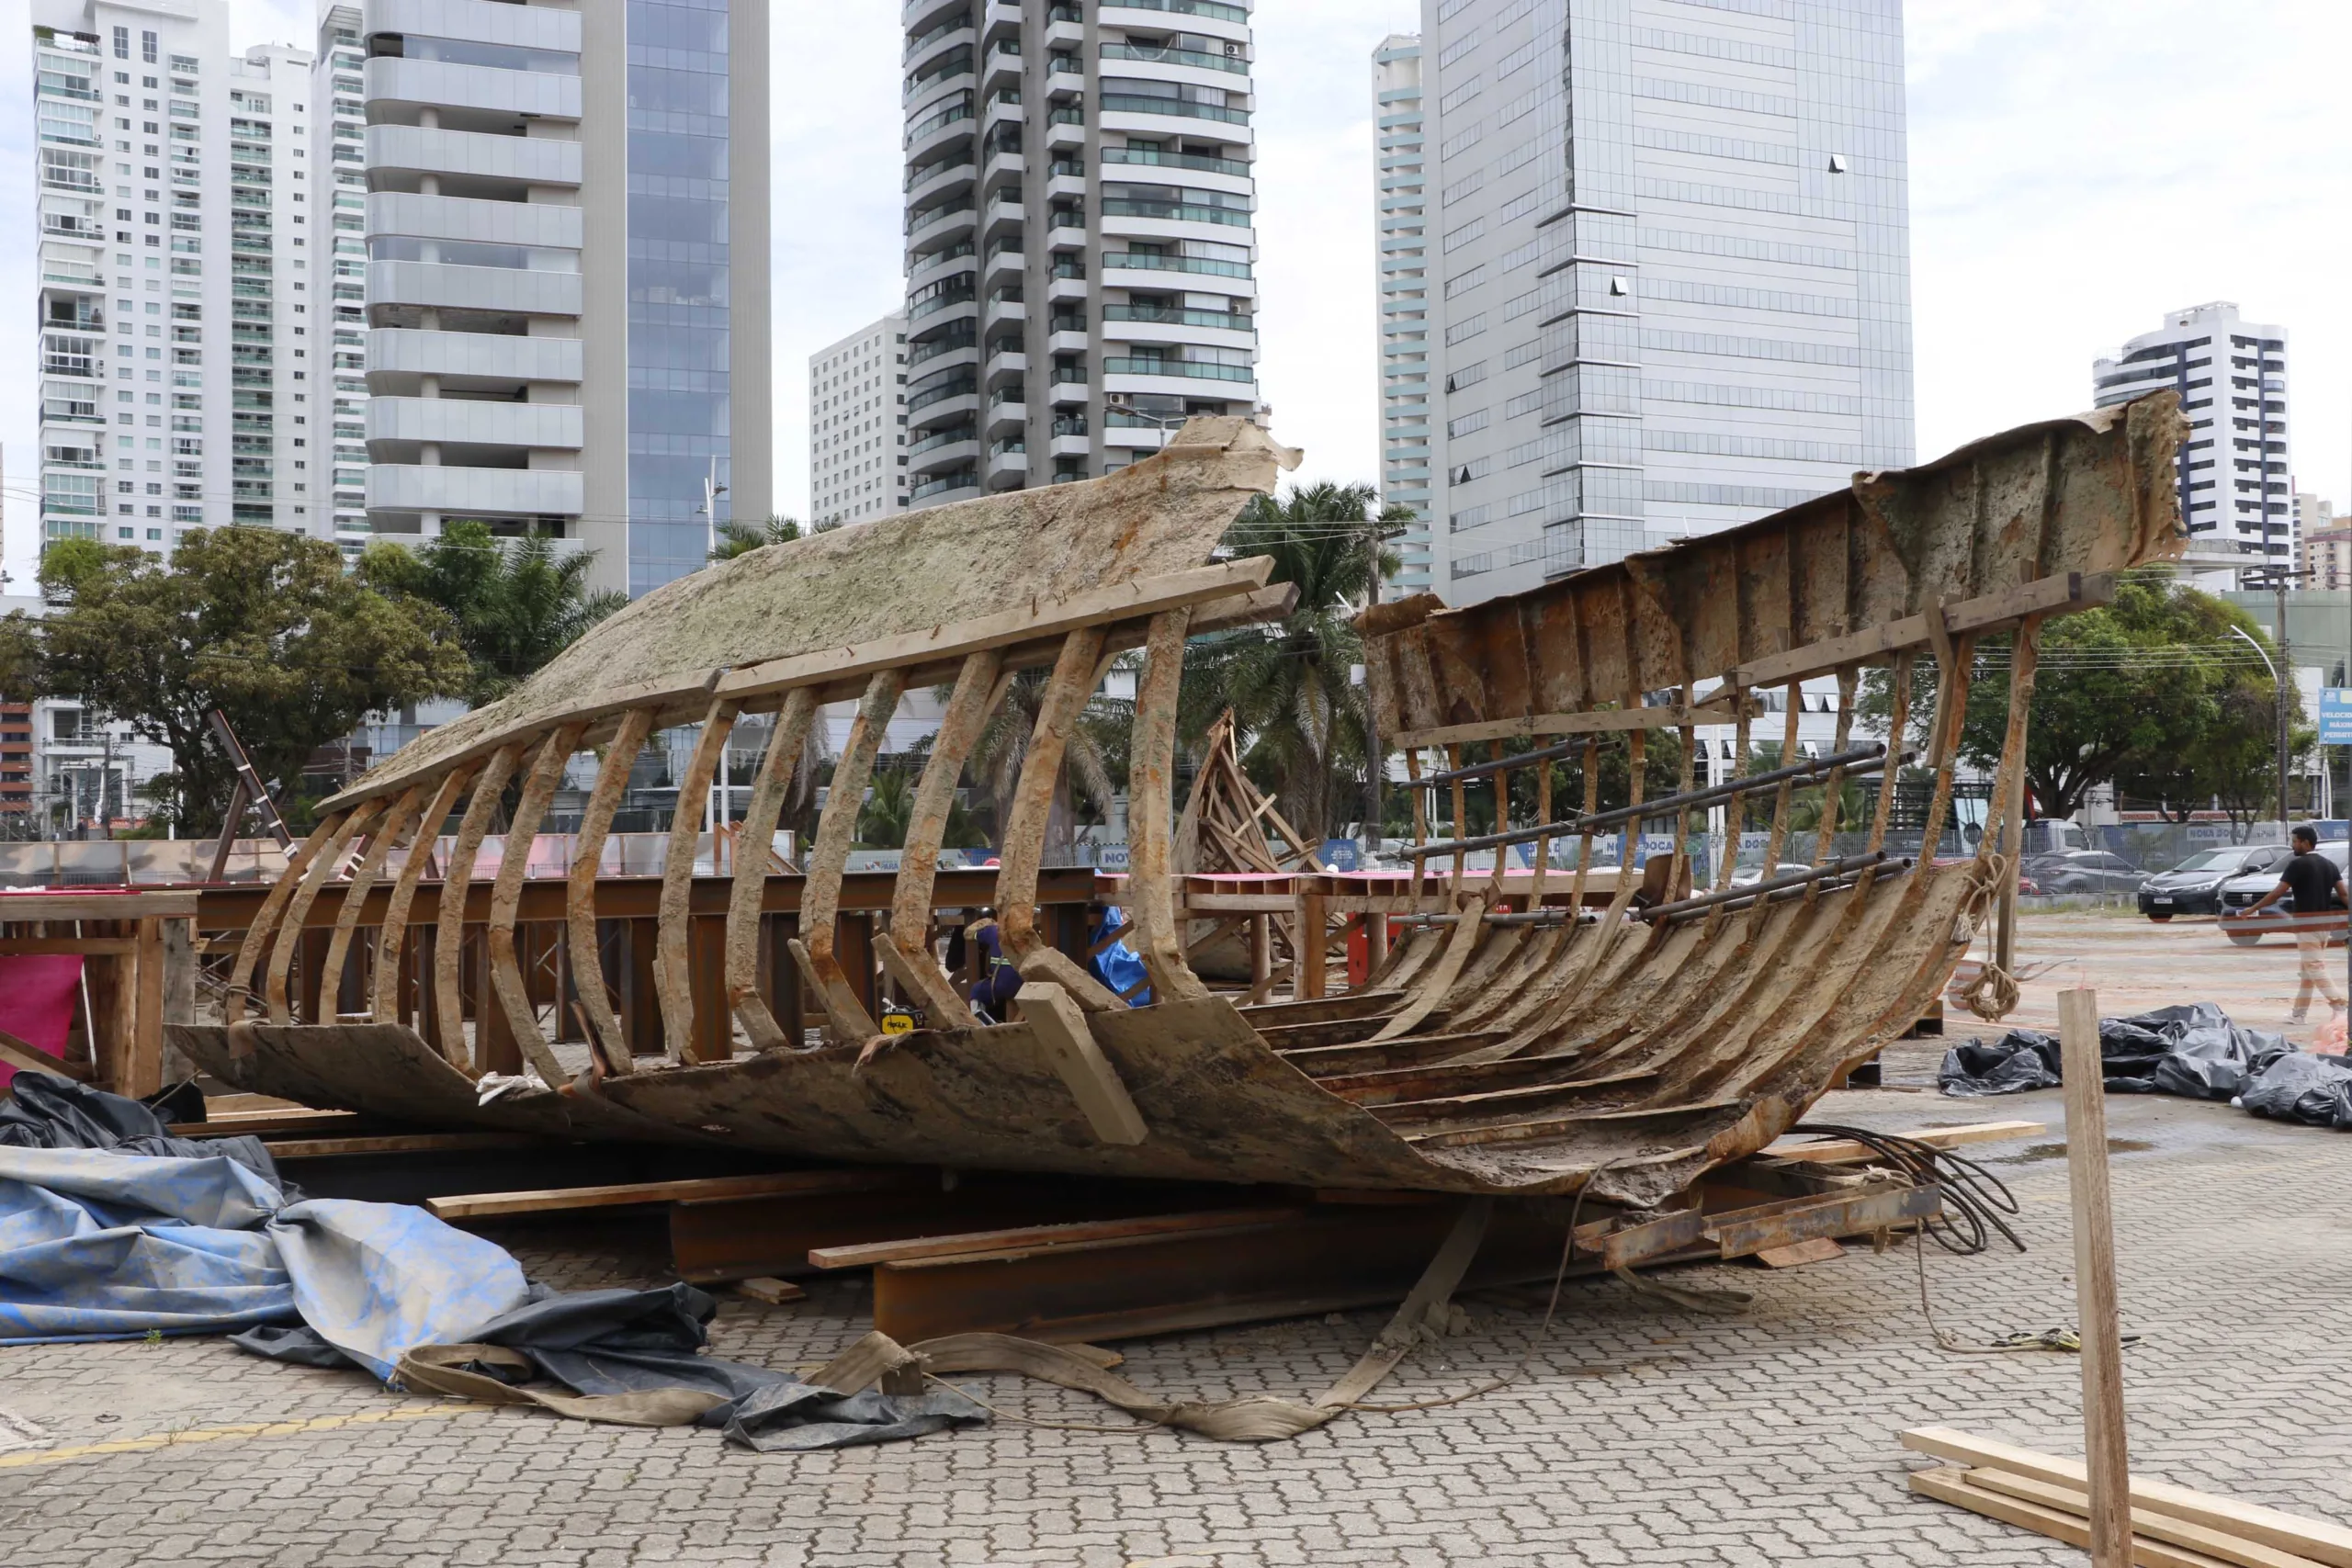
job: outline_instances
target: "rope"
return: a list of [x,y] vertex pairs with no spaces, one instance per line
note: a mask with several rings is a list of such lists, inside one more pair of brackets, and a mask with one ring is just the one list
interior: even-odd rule
[[[2018,980],[1993,956],[1985,958],[1976,976],[1962,992],[1959,1000],[1976,1017],[1990,1022],[2004,1019],[2016,1010],[2022,996]],[[2003,886],[2005,879],[2015,874],[2014,863],[2006,855],[1987,850],[1981,854],[1983,871],[1970,919],[1971,926],[1982,925],[1982,906],[1996,897],[1995,890]]]

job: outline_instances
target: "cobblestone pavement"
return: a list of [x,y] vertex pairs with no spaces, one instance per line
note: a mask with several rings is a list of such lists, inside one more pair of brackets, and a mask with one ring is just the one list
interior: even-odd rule
[[[217,1340],[0,1348],[0,1408],[45,1427],[56,1447],[0,1452],[0,1564],[766,1564],[839,1568],[1043,1563],[1084,1568],[1270,1568],[1281,1564],[1971,1564],[1989,1568],[2084,1561],[2053,1542],[1906,1495],[1899,1429],[1933,1421],[2077,1453],[2078,1363],[2055,1354],[1953,1356],[1935,1350],[1921,1322],[1917,1259],[1905,1246],[1783,1272],[1721,1267],[1684,1271],[1679,1281],[1756,1292],[1745,1317],[1696,1317],[1610,1282],[1571,1282],[1550,1337],[1529,1352],[1539,1312],[1473,1299],[1468,1330],[1410,1358],[1376,1397],[1401,1402],[1458,1393],[1529,1356],[1521,1382],[1471,1403],[1405,1414],[1358,1414],[1281,1446],[1233,1447],[1166,1432],[1069,1430],[1012,1421],[877,1449],[765,1458],[726,1450],[712,1432],[600,1427],[519,1411],[447,1407],[388,1394],[357,1376],[251,1360]],[[2265,1122],[2221,1106],[2118,1097],[2109,1103],[2126,1328],[2143,1337],[2126,1359],[2136,1470],[2352,1523],[2352,1410],[2340,1393],[2352,1256],[2342,1193],[2352,1151],[2343,1135]],[[1908,1046],[1889,1062],[1891,1089],[1831,1096],[1819,1118],[1897,1129],[2020,1115],[2050,1122],[2047,1137],[1984,1150],[2020,1199],[2028,1253],[1927,1259],[1938,1319],[1968,1340],[2071,1322],[2065,1168],[2057,1095],[1960,1103],[1929,1093],[1935,1048]],[[1149,1389],[1207,1397],[1318,1393],[1355,1359],[1385,1314],[1356,1314],[1130,1343],[1125,1371]],[[718,1353],[775,1365],[819,1363],[865,1327],[857,1289],[827,1282],[808,1303],[776,1309],[729,1297],[713,1333]],[[658,1280],[660,1256],[630,1240],[542,1230],[508,1235],[535,1274],[569,1288]],[[1067,1391],[992,1377],[967,1384],[1001,1410],[1037,1421],[1116,1428],[1123,1417]]]

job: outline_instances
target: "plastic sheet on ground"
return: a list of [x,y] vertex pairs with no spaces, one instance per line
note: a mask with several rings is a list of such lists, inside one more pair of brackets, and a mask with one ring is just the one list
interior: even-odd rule
[[[2104,1086],[2109,1092],[2157,1093],[2231,1102],[2256,1113],[2317,1126],[2352,1130],[2352,1066],[2344,1058],[2299,1052],[2281,1035],[2238,1026],[2212,1003],[2196,1003],[2099,1021]],[[1988,1097],[2057,1087],[2064,1081],[2061,1046],[2055,1035],[2017,1029],[1996,1042],[1972,1040],[1949,1049],[1939,1072],[1939,1086],[1948,1096]]]
[[[530,1283],[505,1250],[409,1205],[304,1199],[283,1184],[256,1143],[253,1160],[232,1158],[218,1142],[172,1140],[139,1103],[29,1072],[19,1076],[0,1145],[0,1344],[238,1331],[233,1342],[258,1356],[316,1367],[359,1365],[381,1381],[537,1405],[577,1418],[722,1427],[729,1440],[762,1450],[831,1448],[885,1441],[986,1420],[981,1408],[949,1390],[901,1396],[814,1389],[787,1374],[702,1355],[716,1302],[690,1285],[560,1294]],[[564,1395],[537,1394],[521,1386],[538,1380],[561,1385]],[[153,1145],[193,1153],[136,1151]]]

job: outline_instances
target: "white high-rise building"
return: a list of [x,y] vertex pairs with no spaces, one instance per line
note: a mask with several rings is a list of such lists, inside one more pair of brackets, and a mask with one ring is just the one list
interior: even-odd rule
[[333,536],[324,439],[311,421],[313,389],[327,378],[329,330],[309,286],[327,231],[311,201],[311,56],[276,45],[231,55],[221,0],[37,0],[33,16],[40,257],[39,299],[43,542],[82,536],[166,553],[185,528],[238,524]]
[[1848,484],[1853,472],[1914,462],[1901,0],[1423,0],[1421,32],[1431,441],[1430,558],[1433,591],[1458,604],[1515,591],[1668,539],[1715,531]]
[[641,593],[704,565],[714,523],[773,510],[768,255],[768,16],[765,0],[632,0],[632,4],[498,3],[494,0],[371,0],[364,10],[367,208],[367,512],[375,533],[430,537],[453,520],[481,520],[497,534],[549,533],[597,551],[597,585]]
[[1419,39],[1410,35],[1391,35],[1374,51],[1373,83],[1377,144],[1375,207],[1382,436],[1381,490],[1384,504],[1409,506],[1416,515],[1396,544],[1401,566],[1385,590],[1396,598],[1430,591],[1430,361],[1426,265],[1426,150]]
[[1249,6],[1220,0],[910,0],[903,6],[910,503],[919,506],[1099,475],[1154,452],[1191,413],[1250,413],[1257,408],[1253,93]]
[[314,356],[328,355],[326,367],[312,369],[315,409],[311,415],[313,496],[324,487],[335,539],[347,553],[357,553],[372,536],[367,511],[366,211],[364,46],[360,6],[331,3],[322,7],[313,70],[311,220],[313,276],[309,291],[313,314],[323,317],[316,331],[332,336]]
[[907,323],[903,314],[892,313],[812,355],[808,364],[810,497],[808,515],[811,523],[859,523],[895,513],[908,506]]
[[2295,554],[2284,327],[2244,322],[2234,303],[2219,301],[2169,312],[2163,329],[2127,341],[2119,354],[2094,361],[2094,395],[2098,407],[2111,406],[2166,387],[2177,391],[2192,429],[2178,456],[2179,501],[2196,554],[2205,558],[2243,555],[2273,564],[2291,563]]

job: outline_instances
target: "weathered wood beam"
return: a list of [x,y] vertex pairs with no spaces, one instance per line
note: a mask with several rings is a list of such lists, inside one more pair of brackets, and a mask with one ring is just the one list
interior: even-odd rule
[[755,778],[740,833],[726,924],[726,988],[733,1010],[754,1050],[797,1048],[802,1043],[781,1027],[759,989],[759,953],[762,903],[775,829],[818,708],[813,692],[804,688],[789,694],[775,720],[768,750]]
[[[401,1017],[401,961],[406,937],[408,916],[425,867],[431,859],[430,846],[474,773],[472,769],[459,766],[442,779],[430,803],[413,824],[402,870],[391,888],[377,940],[370,1010],[372,1021],[391,1021]],[[364,908],[364,899],[345,897],[344,906],[354,908]]]
[[834,773],[806,874],[799,937],[793,952],[803,961],[836,1042],[854,1044],[875,1036],[880,1030],[836,954],[836,931],[842,880],[875,762],[903,693],[904,671],[886,668],[873,674]]
[[597,926],[595,886],[604,846],[634,764],[650,731],[652,711],[641,707],[627,714],[608,747],[582,815],[567,878],[566,935],[576,989],[592,1043],[613,1073],[624,1076],[633,1070],[631,1049],[613,1008],[605,984]]
[[707,797],[739,709],[736,703],[722,695],[714,698],[707,709],[698,743],[681,781],[667,846],[658,921],[654,973],[668,1055],[678,1062],[697,1061],[693,1032],[694,1008],[689,955],[689,899],[696,849]]
[[1065,643],[1040,703],[1039,714],[1001,836],[997,905],[1005,956],[1016,964],[1042,943],[1035,923],[1036,882],[1057,782],[1065,760],[1069,738],[1093,691],[1105,637],[1099,626],[1074,630]]
[[266,983],[266,999],[271,1022],[284,1024],[293,1021],[288,986],[292,962],[301,942],[303,922],[322,885],[336,874],[354,837],[383,817],[386,803],[371,802],[357,808],[342,820],[322,852],[311,862],[288,906],[276,945],[272,951]]
[[1001,655],[988,649],[967,656],[958,674],[911,807],[895,887],[890,923],[877,949],[885,966],[924,1009],[933,1028],[971,1027],[976,1021],[967,1002],[933,954],[928,939],[938,859],[959,777],[1001,694]]
[[[528,874],[531,845],[585,726],[575,724],[563,727],[547,739],[527,777],[506,836],[504,852],[493,884],[486,938],[490,958],[491,987],[520,1050],[550,1089],[564,1083],[566,1076],[540,1026],[518,958],[515,926],[522,887]],[[481,1004],[485,1011],[494,998],[486,997]]]
[[1130,869],[1127,890],[1128,914],[1136,931],[1136,947],[1150,977],[1154,1002],[1196,999],[1207,996],[1207,988],[1186,963],[1173,901],[1173,786],[1177,724],[1184,650],[1193,616],[1189,610],[1176,609],[1156,615],[1149,626],[1145,665],[1138,679],[1130,760]]
[[[469,1066],[465,1047],[462,990],[463,928],[466,897],[481,841],[523,751],[522,741],[493,751],[474,782],[471,796],[453,844],[439,890],[433,964],[435,1013],[444,1055],[462,1071]],[[485,991],[477,1007],[478,1018],[485,1021],[492,1004]]]

